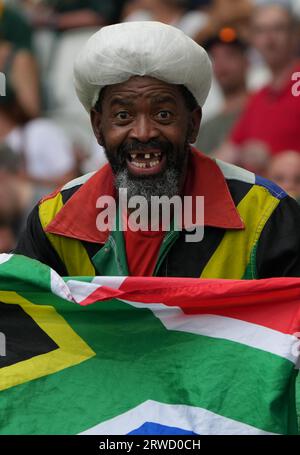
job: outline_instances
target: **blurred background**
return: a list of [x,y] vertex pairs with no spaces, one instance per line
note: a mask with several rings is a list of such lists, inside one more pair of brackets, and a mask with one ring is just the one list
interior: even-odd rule
[[202,126],[195,146],[208,155],[243,167],[275,181],[293,197],[300,199],[300,0],[96,0],[0,0],[0,71],[6,75],[6,95],[0,97],[0,252],[7,252],[13,248],[33,205],[44,195],[73,178],[98,169],[105,160],[103,151],[94,138],[87,115],[77,99],[72,82],[72,69],[75,56],[87,38],[102,26],[122,21],[157,20],[179,28],[209,51],[214,69],[214,79],[210,95],[204,108]]

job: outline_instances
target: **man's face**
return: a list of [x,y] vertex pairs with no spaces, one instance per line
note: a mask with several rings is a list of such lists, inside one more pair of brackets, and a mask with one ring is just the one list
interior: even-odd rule
[[135,76],[123,83],[105,87],[101,103],[101,112],[91,111],[91,118],[95,134],[100,144],[104,146],[109,161],[116,177],[117,186],[127,188],[129,195],[144,195],[147,199],[152,195],[166,195],[171,197],[179,192],[188,156],[188,144],[195,142],[201,119],[201,108],[192,113],[188,110],[182,92],[177,85],[169,84],[150,77]]
[[211,47],[210,54],[212,59],[215,76],[222,89],[225,93],[232,93],[246,86],[246,74],[248,66],[247,58],[243,51],[237,47],[232,45],[220,43],[216,43]]
[[295,51],[296,33],[290,18],[287,12],[283,8],[278,5],[274,5],[264,7],[257,11],[253,19],[252,28],[252,42],[253,44],[261,54],[268,65],[272,68],[280,67],[280,65],[293,55]]

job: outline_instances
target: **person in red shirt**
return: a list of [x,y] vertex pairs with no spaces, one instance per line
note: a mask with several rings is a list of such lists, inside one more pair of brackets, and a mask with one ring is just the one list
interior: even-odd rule
[[297,56],[298,45],[297,38],[297,27],[296,20],[288,10],[282,6],[273,4],[259,7],[255,10],[252,20],[252,44],[259,51],[270,70],[272,77],[270,83],[251,96],[243,113],[231,131],[228,142],[219,151],[218,156],[229,161],[242,165],[253,171],[262,171],[267,160],[262,159],[263,155],[273,155],[285,150],[291,149],[300,151],[300,136],[299,132],[300,112],[300,99],[295,95],[293,75],[300,71],[300,62]]

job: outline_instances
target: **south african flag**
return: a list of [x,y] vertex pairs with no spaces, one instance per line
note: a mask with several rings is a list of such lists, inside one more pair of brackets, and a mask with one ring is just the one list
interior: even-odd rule
[[100,277],[61,277],[45,265],[22,256],[0,254],[0,434],[199,434],[297,434],[296,381],[299,363],[300,301],[300,278],[281,278],[253,281],[211,280],[176,278]]

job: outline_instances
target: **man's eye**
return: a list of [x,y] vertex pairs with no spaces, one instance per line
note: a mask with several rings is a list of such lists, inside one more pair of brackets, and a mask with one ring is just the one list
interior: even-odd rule
[[128,120],[130,116],[130,114],[126,111],[121,111],[117,113],[116,112],[115,117],[119,120]]
[[172,115],[172,113],[170,111],[166,110],[162,110],[157,113],[157,116],[159,120],[170,120],[170,119]]

